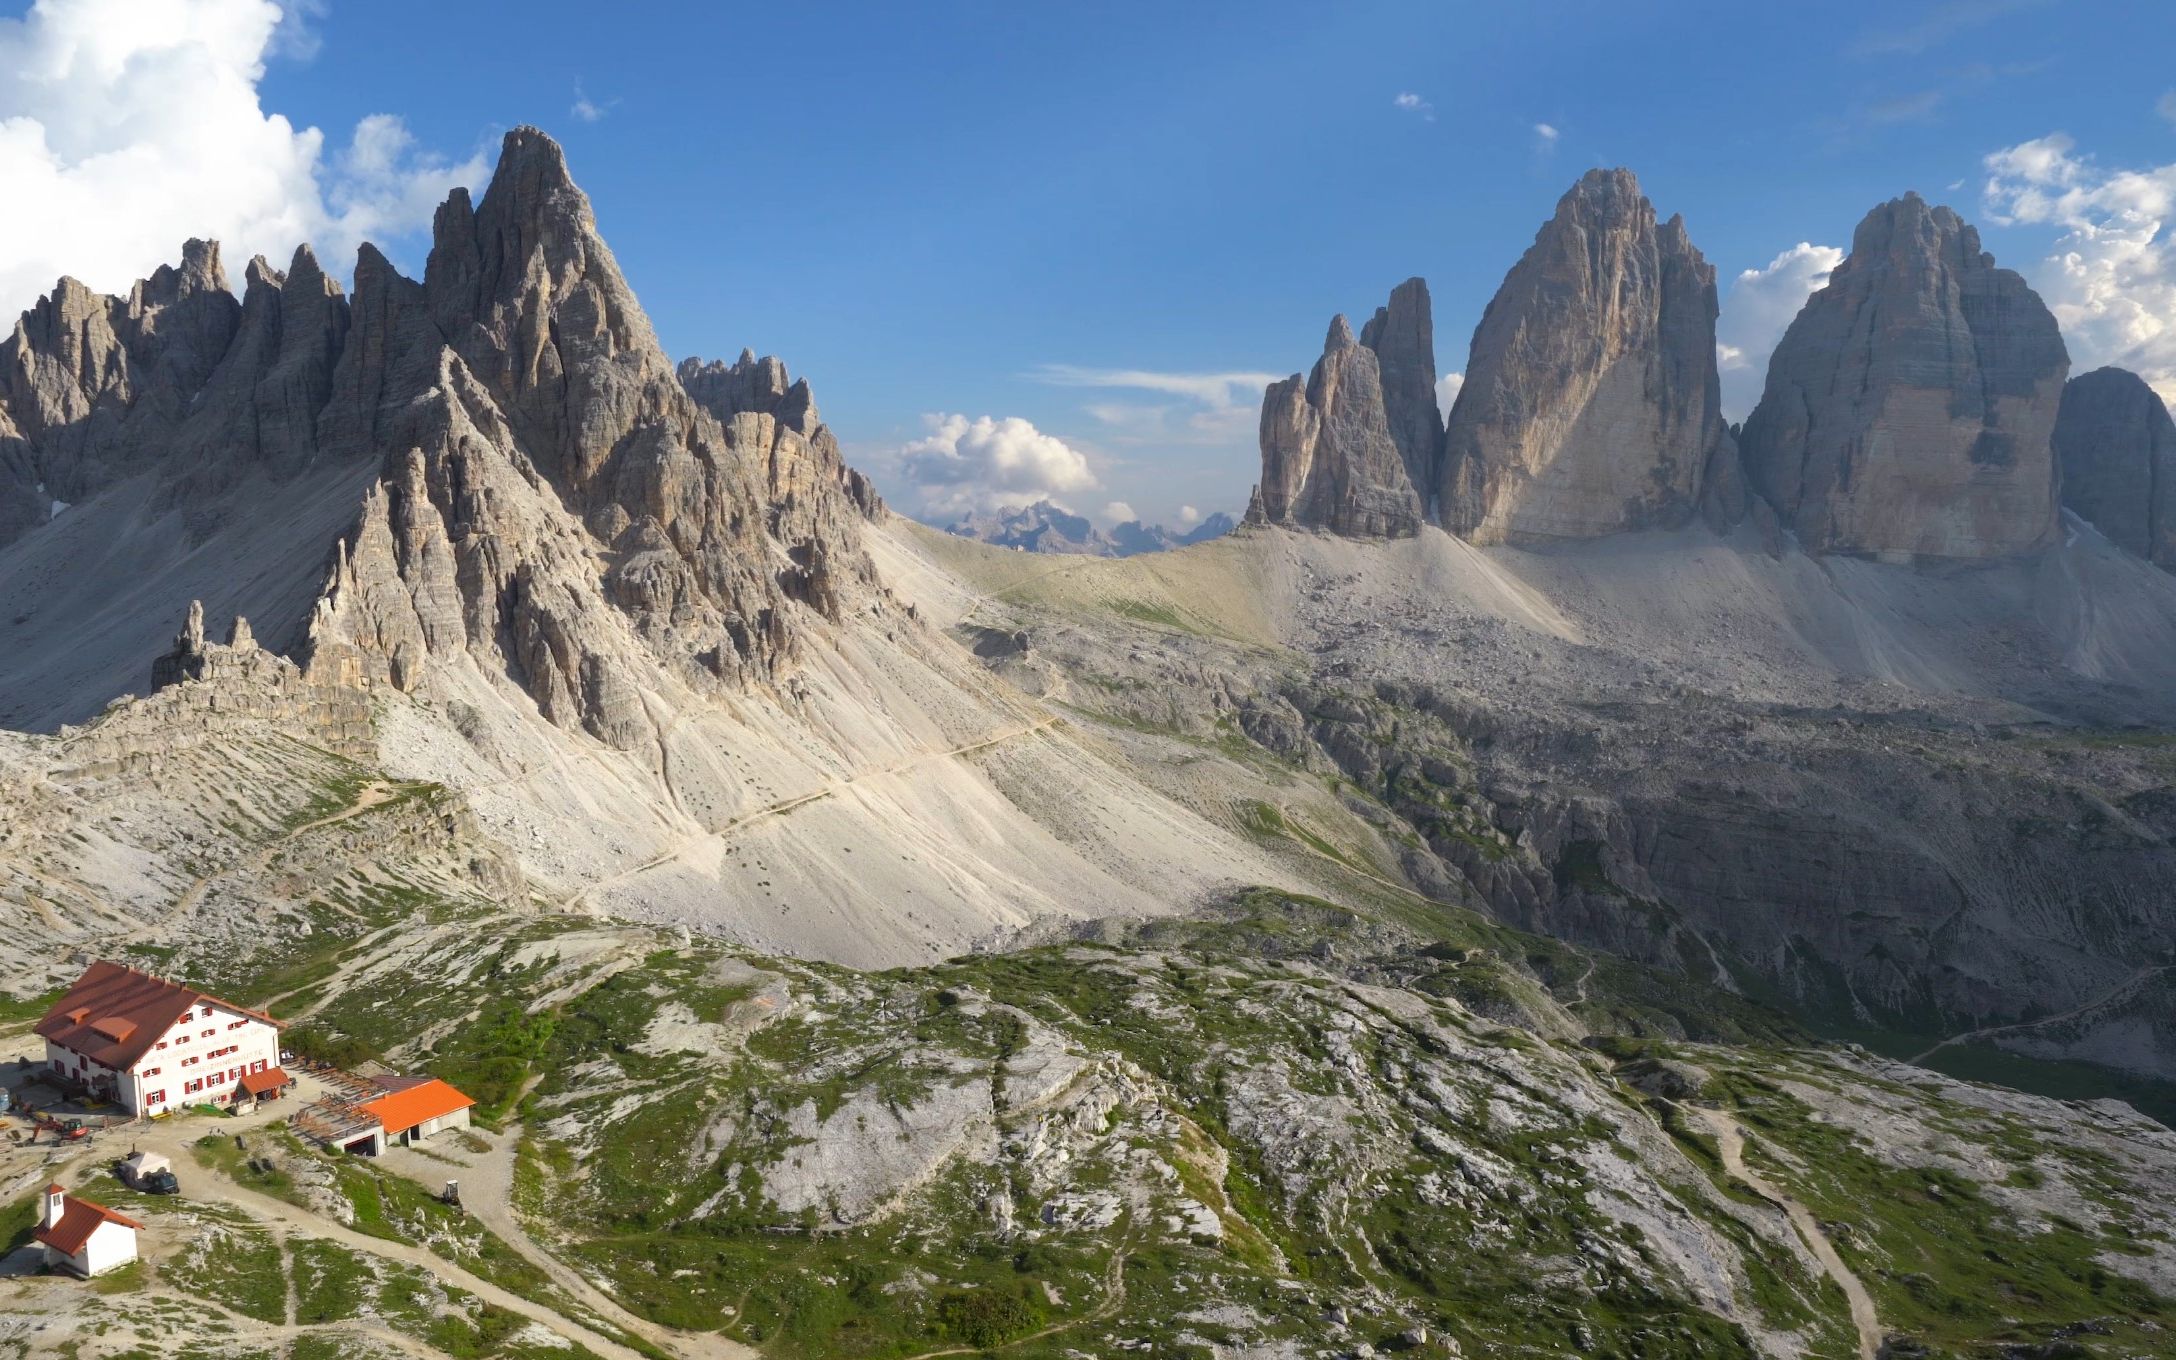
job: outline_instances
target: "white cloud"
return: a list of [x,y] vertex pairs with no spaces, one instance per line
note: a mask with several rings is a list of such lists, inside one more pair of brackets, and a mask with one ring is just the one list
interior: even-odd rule
[[1554,149],[1561,135],[1558,128],[1546,122],[1537,122],[1533,127],[1536,151],[1546,153]]
[[1441,376],[1436,383],[1435,396],[1440,413],[1446,420],[1464,383],[1464,376],[1462,372],[1451,372]]
[[2134,171],[2102,168],[2091,156],[2077,154],[2071,138],[2059,133],[1996,151],[1983,159],[1988,176],[1982,195],[1987,212],[2001,225],[2058,228],[2052,252],[2027,274],[2062,326],[2076,373],[2113,363],[2136,371],[2170,400],[2176,401],[2176,233],[2167,229],[2176,211],[2176,163]]
[[1098,481],[1085,455],[1055,436],[1044,433],[1027,420],[1016,417],[971,417],[961,414],[930,414],[923,417],[930,434],[899,449],[896,458],[903,476],[920,489],[924,513],[946,514],[1021,506],[1098,486]]
[[1717,329],[1717,356],[1723,412],[1729,420],[1743,420],[1761,396],[1770,353],[1811,293],[1825,284],[1831,271],[1845,258],[1845,251],[1837,247],[1801,242],[1775,256],[1765,267],[1740,271],[1722,302]]
[[1102,516],[1108,524],[1114,525],[1138,520],[1139,517],[1128,502],[1113,500],[1104,506]]
[[1430,123],[1435,121],[1435,113],[1432,103],[1416,93],[1402,92],[1395,96],[1392,104],[1399,110],[1417,115]]
[[579,121],[591,124],[601,121],[619,101],[611,100],[603,104],[593,101],[585,94],[581,81],[575,83],[575,99],[570,109],[570,114]]
[[1181,528],[1190,528],[1200,522],[1202,518],[1201,512],[1195,507],[1191,505],[1181,505],[1176,514],[1176,518]]
[[258,90],[268,57],[310,53],[317,41],[308,21],[322,10],[314,0],[283,9],[267,0],[39,0],[22,19],[0,20],[0,179],[8,201],[0,216],[0,318],[14,316],[68,273],[103,291],[119,292],[177,254],[185,236],[218,238],[235,279],[249,256],[261,253],[282,265],[297,244],[314,242],[329,268],[343,272],[363,239],[387,240],[427,226],[433,208],[455,184],[480,188],[489,171],[480,155],[456,164],[418,150],[399,117],[376,113],[357,125],[345,146],[327,154],[325,134],[263,109]]
[[1237,403],[1258,404],[1263,389],[1282,375],[1253,372],[1182,373],[1144,370],[1095,368],[1064,364],[1043,364],[1028,375],[1032,380],[1052,385],[1094,388],[1132,388],[1183,396],[1208,406],[1225,407]]
[[1252,440],[1255,434],[1262,391],[1281,375],[1241,371],[1201,373],[1095,368],[1064,364],[1043,364],[1025,376],[1031,380],[1056,386],[1109,390],[1146,391],[1182,399],[1179,403],[1102,400],[1084,404],[1083,411],[1107,428],[1108,438],[1115,444],[1217,446]]

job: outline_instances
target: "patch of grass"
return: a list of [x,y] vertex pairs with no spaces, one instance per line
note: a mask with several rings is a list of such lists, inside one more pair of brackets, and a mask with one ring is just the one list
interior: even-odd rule
[[278,1323],[285,1320],[286,1296],[285,1262],[279,1243],[264,1229],[236,1224],[206,1222],[200,1225],[197,1235],[163,1266],[162,1276],[189,1294],[217,1303],[256,1320]]
[[336,1243],[317,1238],[296,1238],[289,1243],[297,1302],[296,1322],[305,1326],[355,1318],[374,1292],[375,1276],[367,1262],[357,1253]]

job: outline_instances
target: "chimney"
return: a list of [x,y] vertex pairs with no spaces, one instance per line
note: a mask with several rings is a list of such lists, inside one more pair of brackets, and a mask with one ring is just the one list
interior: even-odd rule
[[48,1230],[56,1228],[65,1212],[65,1192],[58,1183],[51,1183],[45,1191],[42,1227]]

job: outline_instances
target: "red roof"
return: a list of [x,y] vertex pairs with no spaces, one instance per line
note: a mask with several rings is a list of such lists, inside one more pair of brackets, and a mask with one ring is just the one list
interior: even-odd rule
[[102,960],[93,963],[35,1026],[35,1034],[116,1071],[132,1068],[183,1015],[197,1005],[209,1003],[227,1011],[279,1025],[272,1017],[133,968]]
[[63,1215],[52,1228],[39,1227],[33,1234],[34,1239],[71,1257],[80,1254],[96,1229],[104,1223],[111,1222],[135,1230],[142,1230],[142,1224],[107,1207],[73,1195],[65,1195],[63,1201]]
[[239,1079],[239,1086],[252,1097],[282,1090],[291,1080],[282,1067],[275,1066],[267,1070],[243,1074]]
[[473,1106],[474,1101],[443,1081],[433,1078],[360,1104],[355,1107],[379,1122],[388,1136],[397,1135],[432,1119],[440,1118]]

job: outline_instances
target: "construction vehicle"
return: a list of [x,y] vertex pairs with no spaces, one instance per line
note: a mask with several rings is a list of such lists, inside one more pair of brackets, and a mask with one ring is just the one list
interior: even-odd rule
[[57,1143],[78,1141],[89,1137],[92,1131],[81,1118],[73,1117],[63,1119],[46,1116],[36,1116],[30,1142],[35,1143],[40,1133],[50,1132],[55,1135],[53,1141]]

